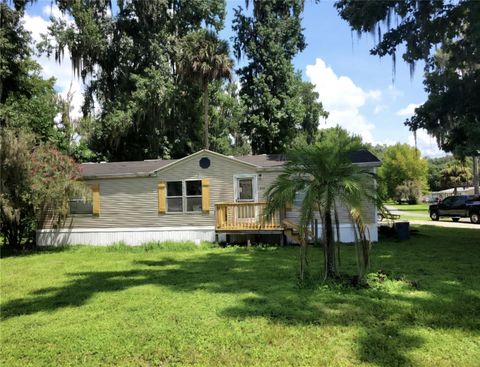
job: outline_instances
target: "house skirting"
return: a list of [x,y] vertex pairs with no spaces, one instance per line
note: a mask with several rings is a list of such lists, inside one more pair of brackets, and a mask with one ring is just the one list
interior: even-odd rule
[[[355,242],[355,235],[354,226],[351,224],[340,224],[339,226],[340,238],[340,242],[345,243],[350,243]],[[368,238],[373,242],[378,242],[378,227],[376,223],[368,224],[366,226],[368,230],[367,234],[367,238]],[[335,225],[334,228],[334,235],[336,240],[337,235]],[[319,224],[319,233],[321,233],[321,227]]]
[[215,242],[215,226],[199,226],[197,227],[174,227],[118,228],[92,228],[70,229],[44,229],[36,231],[36,241],[39,246],[84,245],[108,246],[119,242],[123,242],[128,245],[135,246],[141,245],[147,242],[154,241],[162,242],[167,241],[206,241]]
[[[355,235],[354,226],[351,224],[340,224],[339,227],[340,241],[338,242],[345,243],[350,243],[355,242]],[[373,242],[378,242],[378,231],[376,223],[372,223],[367,225],[368,230],[367,237]],[[323,227],[319,223],[318,228],[318,236],[321,241]],[[334,224],[334,237],[337,241],[337,230]]]
[[[141,245],[147,242],[154,241],[162,242],[167,241],[204,241],[215,242],[215,226],[198,226],[196,227],[157,227],[135,228],[92,228],[70,229],[48,229],[38,230],[36,234],[37,244],[41,246],[84,245],[106,246],[121,242],[133,246]],[[355,233],[352,224],[340,224],[340,242],[347,243],[355,242]],[[377,224],[368,224],[369,237],[372,242],[378,242],[378,235]],[[322,234],[322,226],[318,224],[318,235],[321,240]],[[334,235],[336,239],[336,230],[334,227]],[[221,241],[226,234],[222,234]]]

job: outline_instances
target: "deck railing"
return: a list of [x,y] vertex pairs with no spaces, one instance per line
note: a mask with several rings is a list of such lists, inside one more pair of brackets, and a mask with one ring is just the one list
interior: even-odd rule
[[240,202],[236,203],[216,203],[216,226],[217,230],[271,230],[282,229],[280,216],[278,212],[274,214],[271,218],[266,218],[264,214],[266,203],[264,202]]

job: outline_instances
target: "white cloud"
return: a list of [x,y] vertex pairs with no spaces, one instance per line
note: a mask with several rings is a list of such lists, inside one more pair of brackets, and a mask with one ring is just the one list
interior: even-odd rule
[[[71,59],[69,51],[65,50],[64,56],[61,64],[55,61],[53,57],[49,58],[44,55],[35,57],[36,61],[41,65],[43,77],[48,78],[54,77],[56,80],[55,86],[58,92],[65,98],[71,87],[73,97],[72,100],[73,110],[71,113],[72,118],[77,118],[81,116],[81,105],[83,104],[82,85],[80,79],[74,75],[71,65]],[[27,13],[23,17],[25,29],[31,32],[32,38],[35,42],[41,41],[41,35],[47,33],[50,20],[46,20],[40,16],[32,16]],[[52,15],[56,17],[60,17],[67,19],[60,11],[56,5],[52,6],[44,6],[42,10],[44,14],[48,16]]]
[[373,113],[376,115],[386,110],[388,106],[383,104],[379,105],[376,105],[374,108]]
[[[428,157],[432,158],[444,156],[447,154],[439,149],[437,143],[436,139],[428,134],[426,130],[422,129],[418,129],[416,133],[417,139],[417,147],[421,152],[423,157]],[[415,140],[413,134],[409,138],[409,143],[411,146],[415,146]]]
[[64,16],[56,4],[51,4],[49,5],[45,5],[42,9],[42,14],[48,17],[53,16],[51,17],[58,18],[64,18]]
[[376,144],[383,145],[391,146],[389,145],[394,145],[398,143],[399,142],[390,138],[385,138],[387,139],[378,140],[374,143]]
[[49,21],[47,21],[43,18],[39,16],[30,16],[27,12],[23,18],[24,22],[24,26],[27,31],[31,32],[31,34],[33,41],[38,42],[41,40],[41,35],[47,32],[49,23]]
[[74,23],[73,18],[67,14],[62,12],[56,4],[52,4],[48,5],[45,5],[42,9],[42,14],[49,19],[52,17],[55,18],[60,19],[64,21],[69,25],[73,25]]
[[397,100],[400,97],[404,96],[404,92],[398,89],[392,84],[390,84],[387,89],[387,93],[393,101]]
[[413,103],[409,104],[404,108],[397,111],[397,115],[399,116],[406,117],[410,117],[414,115],[415,111],[415,109],[421,105],[422,104],[416,104]]
[[372,99],[373,100],[378,100],[382,98],[382,92],[379,90],[372,90],[368,92],[367,93],[368,98]]
[[321,59],[317,57],[315,65],[307,65],[306,70],[306,74],[315,86],[315,90],[319,93],[319,99],[329,114],[326,124],[322,124],[320,128],[332,127],[338,124],[349,131],[353,133],[361,135],[366,142],[374,142],[372,132],[376,126],[370,122],[361,114],[360,109],[369,100],[379,100],[382,96],[382,92],[378,90],[365,91],[354,83],[348,76],[337,76],[333,70]]

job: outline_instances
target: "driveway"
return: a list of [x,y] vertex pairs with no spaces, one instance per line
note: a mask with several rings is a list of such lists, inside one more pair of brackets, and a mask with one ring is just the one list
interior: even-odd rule
[[428,216],[428,214],[416,213],[405,211],[398,210],[397,208],[389,206],[386,207],[392,214],[405,215],[405,216],[419,218],[414,220],[410,219],[406,219],[412,224],[419,225],[427,225],[444,227],[457,228],[463,228],[480,229],[480,224],[472,224],[469,218],[461,218],[459,222],[454,222],[449,218],[442,218],[438,221],[432,221]]
[[412,224],[419,225],[427,225],[444,227],[457,228],[465,228],[476,229],[480,230],[480,224],[474,224],[470,222],[468,218],[463,218],[458,222],[454,222],[450,219],[446,219],[438,221],[426,220],[410,220],[408,221]]

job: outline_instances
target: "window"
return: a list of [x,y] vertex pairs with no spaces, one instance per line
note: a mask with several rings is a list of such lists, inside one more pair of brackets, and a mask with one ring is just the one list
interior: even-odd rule
[[252,201],[254,200],[253,191],[253,178],[239,178],[238,181],[238,200],[241,201]]
[[186,187],[186,212],[197,212],[202,211],[202,183],[199,179],[194,181],[185,181]]
[[301,208],[303,204],[303,201],[305,197],[305,191],[299,191],[301,192],[296,192],[294,201],[293,202],[293,206],[296,208]]
[[72,198],[69,202],[69,210],[70,214],[93,214],[93,206],[91,201],[87,201],[81,198]]
[[183,207],[182,186],[182,181],[173,181],[171,182],[167,182],[167,212],[183,212]]
[[457,196],[459,197],[454,197],[451,204],[453,206],[460,206],[465,204],[466,200],[466,198],[462,196]]
[[167,182],[167,212],[173,213],[180,212],[202,212],[202,180],[189,180],[187,181],[177,181]]
[[442,204],[446,205],[450,205],[452,202],[454,198],[451,196],[449,197],[448,197],[444,199],[443,198]]

